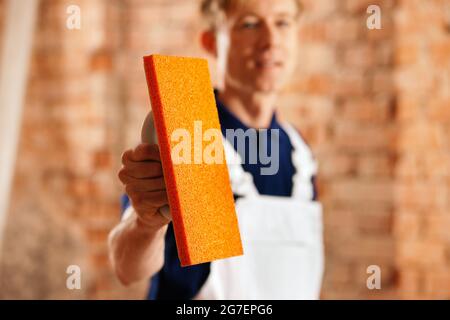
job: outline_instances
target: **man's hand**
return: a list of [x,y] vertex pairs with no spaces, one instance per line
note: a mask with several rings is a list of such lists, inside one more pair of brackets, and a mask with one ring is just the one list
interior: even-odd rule
[[130,198],[132,205],[138,216],[137,222],[145,226],[157,229],[168,224],[170,220],[163,216],[159,211],[160,208],[168,204],[168,201],[161,163],[158,145],[144,143],[139,145],[133,150],[129,150],[124,153],[122,157],[122,162],[123,166],[118,175],[125,187],[126,192]]

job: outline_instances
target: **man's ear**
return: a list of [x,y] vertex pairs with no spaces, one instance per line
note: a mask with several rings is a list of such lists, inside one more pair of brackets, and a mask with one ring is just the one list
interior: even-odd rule
[[208,53],[217,58],[217,48],[216,37],[215,32],[211,30],[206,30],[208,31],[203,31],[200,36],[201,46],[202,44],[203,49],[207,51]]

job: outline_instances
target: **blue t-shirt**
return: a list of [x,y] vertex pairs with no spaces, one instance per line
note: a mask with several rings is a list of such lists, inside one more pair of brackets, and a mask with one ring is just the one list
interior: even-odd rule
[[[181,267],[177,251],[173,227],[172,223],[170,223],[165,238],[165,258],[163,267],[151,280],[150,289],[148,295],[148,299],[192,299],[197,295],[209,276],[210,268],[210,263],[206,263],[188,267]],[[267,146],[268,150],[263,152],[271,156],[270,129],[279,129],[279,171],[274,175],[260,175],[260,169],[269,165],[262,164],[259,158],[259,151],[256,163],[251,163],[247,160],[241,165],[245,171],[251,173],[256,187],[260,194],[278,196],[284,196],[288,197],[292,195],[293,183],[292,178],[295,173],[295,168],[292,162],[292,157],[293,147],[287,134],[279,124],[277,120],[276,113],[274,114],[267,132],[268,136]],[[217,95],[219,93],[215,90],[218,113],[223,135],[226,136],[226,129],[243,129],[244,131],[248,129],[237,117],[230,112],[224,104],[220,102]],[[122,207],[123,211],[131,204],[128,198],[125,194],[122,198]],[[249,139],[245,139],[245,154],[248,155],[249,147]],[[314,189],[314,195],[312,200],[316,200],[317,196],[315,185],[315,179],[313,178],[312,182]],[[238,152],[237,143],[230,141]]]

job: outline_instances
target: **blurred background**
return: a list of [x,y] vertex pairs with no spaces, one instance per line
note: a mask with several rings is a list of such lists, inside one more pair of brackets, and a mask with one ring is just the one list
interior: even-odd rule
[[[198,44],[198,33],[202,26],[198,12],[199,0],[0,0],[0,53],[3,58],[0,71],[0,123],[1,180],[0,233],[0,299],[117,299],[144,298],[147,287],[147,281],[124,289],[113,275],[108,261],[106,240],[109,231],[119,220],[122,188],[117,178],[121,153],[139,142],[141,124],[150,106],[141,56],[153,53],[207,57]],[[322,297],[326,299],[411,299],[450,298],[450,0],[304,0],[305,10],[299,35],[302,44],[298,71],[279,101],[280,110],[306,137],[320,163],[319,197],[324,206],[326,266]],[[380,265],[382,274],[381,290],[369,290],[366,285],[368,265]],[[68,265],[79,265],[82,272],[82,290],[67,290]],[[368,5],[381,6],[382,27],[379,31],[366,28]],[[79,6],[81,17],[81,29],[70,29],[67,24],[71,5]],[[211,60],[211,70],[215,78],[215,65]]]

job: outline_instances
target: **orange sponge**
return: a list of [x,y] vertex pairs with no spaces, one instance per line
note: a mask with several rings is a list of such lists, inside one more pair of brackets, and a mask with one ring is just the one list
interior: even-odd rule
[[[172,150],[179,142],[173,142],[172,135],[175,130],[182,129],[189,133],[193,141],[198,135],[198,124],[201,123],[202,130],[215,129],[220,131],[220,127],[213,89],[211,85],[207,60],[202,59],[153,55],[144,58],[144,62],[164,174],[179,257],[183,267],[244,254],[242,246],[225,157],[221,163],[206,164],[204,160],[200,162],[180,163],[173,159]],[[199,142],[195,140],[190,148],[193,154],[198,153]],[[203,150],[204,141],[200,146]],[[223,151],[222,139],[220,145]]]

